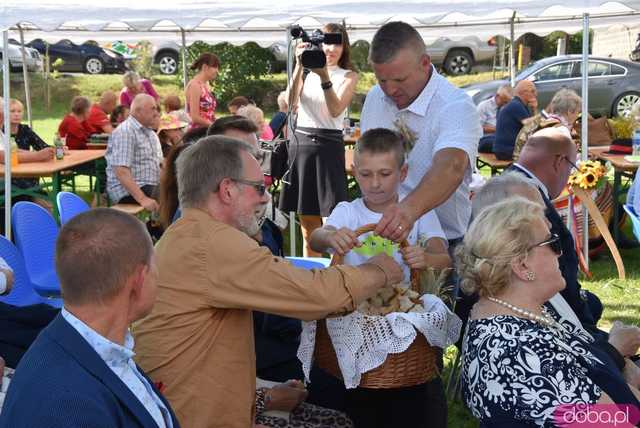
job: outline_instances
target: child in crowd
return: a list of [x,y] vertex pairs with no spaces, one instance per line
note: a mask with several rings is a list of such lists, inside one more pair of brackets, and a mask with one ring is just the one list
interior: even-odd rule
[[259,139],[265,141],[272,141],[274,137],[273,131],[271,129],[268,124],[265,123],[264,115],[263,111],[259,108],[253,105],[249,105],[241,107],[236,111],[238,115],[246,117],[254,122],[258,128],[257,134]]
[[245,106],[254,104],[246,97],[242,96],[235,96],[227,105],[230,115],[234,115],[238,114],[238,109]]
[[177,117],[169,114],[166,114],[161,116],[157,133],[162,149],[163,157],[166,157],[171,149],[176,146],[181,142],[187,127],[188,123],[180,121]]
[[92,130],[86,121],[89,116],[91,102],[87,97],[81,96],[75,96],[71,102],[71,112],[64,117],[58,128],[58,132],[60,136],[66,139],[66,144],[70,149],[81,150],[87,148],[87,143],[91,134]]
[[[357,238],[354,231],[365,224],[376,223],[380,220],[385,209],[399,202],[405,196],[399,194],[398,188],[407,175],[408,167],[405,161],[401,137],[393,131],[380,128],[367,131],[357,143],[354,155],[353,171],[363,196],[351,202],[340,202],[328,217],[325,225],[311,234],[311,246],[315,251],[322,252],[332,251],[344,256],[344,264],[357,265],[363,263],[374,254],[361,250],[363,237]],[[408,238],[409,246],[398,250],[398,245],[388,242],[381,243],[380,249],[390,245],[394,246],[394,258],[405,266],[405,280],[409,281],[409,268],[423,269],[429,266],[439,268],[448,267],[450,263],[445,236],[435,213],[431,210],[416,222]],[[418,245],[419,238],[426,239],[426,244],[424,248]]]
[[163,104],[165,111],[165,113],[170,114],[175,117],[180,121],[189,124],[191,121],[190,117],[182,107],[182,103],[180,99],[177,95],[169,95],[164,98]]
[[[344,264],[356,265],[366,262],[368,258],[380,252],[387,252],[405,267],[405,283],[410,281],[410,268],[423,269],[430,267],[441,269],[452,266],[447,250],[447,242],[435,212],[431,211],[419,218],[407,238],[409,245],[401,250],[398,244],[370,234],[357,237],[354,231],[364,225],[379,222],[385,210],[402,200],[405,196],[397,191],[408,172],[401,135],[387,129],[377,128],[365,132],[357,143],[355,148],[353,171],[363,196],[351,202],[340,202],[331,213],[324,226],[314,231],[310,238],[310,246],[315,252],[333,252],[344,256]],[[442,390],[441,384],[433,384],[432,382],[404,388],[374,389],[358,387],[346,390],[346,411],[357,427],[433,426],[426,421],[442,419],[426,407],[436,388]],[[355,319],[352,323],[347,323],[349,329],[362,329],[364,334],[376,337],[376,332],[368,330]],[[378,351],[385,351],[385,345],[380,345]],[[343,334],[351,335],[355,330]],[[424,240],[424,246],[419,245]]]
[[128,117],[129,113],[129,108],[124,105],[118,105],[112,112],[110,116],[110,120],[112,125],[114,129],[121,123],[125,121]]

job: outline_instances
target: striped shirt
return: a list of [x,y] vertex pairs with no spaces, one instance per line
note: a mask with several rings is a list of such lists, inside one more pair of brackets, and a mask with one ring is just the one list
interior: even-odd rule
[[147,185],[158,185],[160,177],[160,164],[162,160],[162,152],[159,140],[155,131],[140,124],[132,115],[117,127],[110,136],[105,156],[107,163],[107,190],[111,200],[117,201],[130,194],[116,177],[114,167],[121,166],[129,168],[136,183],[140,187]]

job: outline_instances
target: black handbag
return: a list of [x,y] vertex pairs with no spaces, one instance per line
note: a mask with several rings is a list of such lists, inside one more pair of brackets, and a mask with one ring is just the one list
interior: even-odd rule
[[288,140],[281,139],[268,142],[261,142],[261,147],[256,157],[261,166],[263,173],[270,176],[275,180],[281,180],[289,168],[288,161]]

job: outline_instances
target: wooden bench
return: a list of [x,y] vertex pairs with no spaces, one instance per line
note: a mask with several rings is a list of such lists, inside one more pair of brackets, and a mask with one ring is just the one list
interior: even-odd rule
[[486,166],[490,167],[491,172],[491,176],[495,176],[500,172],[509,167],[514,161],[508,160],[498,160],[494,153],[478,153],[476,165],[480,169]]
[[131,215],[137,216],[146,210],[145,209],[145,208],[138,204],[130,204],[121,203],[110,206],[110,208],[118,210]]

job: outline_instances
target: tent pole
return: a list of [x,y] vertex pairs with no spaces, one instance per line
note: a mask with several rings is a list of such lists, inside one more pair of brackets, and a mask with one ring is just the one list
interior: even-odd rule
[[[292,47],[292,38],[290,28],[289,26],[286,31],[287,49],[287,85],[290,85],[293,73],[293,53],[296,47]],[[290,234],[289,232],[290,244],[290,256],[296,256],[296,211],[290,211],[289,216]],[[288,105],[287,136],[290,142],[293,141],[293,113],[291,103],[291,96],[289,96]],[[285,182],[283,185],[287,185]]]
[[30,128],[33,128],[32,117],[31,101],[30,92],[30,84],[29,80],[28,71],[26,67],[26,55],[24,39],[24,33],[22,27],[18,24],[19,34],[20,34],[21,52],[23,64],[23,76],[25,88],[25,98],[27,110],[27,116]]
[[187,79],[188,73],[187,75],[186,53],[186,37],[185,32],[183,28],[180,28],[181,36],[182,48],[181,50],[183,74],[183,88],[186,94]]
[[509,49],[510,71],[510,78],[511,86],[515,88],[515,77],[516,73],[515,64],[515,55],[514,51],[515,41],[515,20],[516,12],[514,11],[512,16],[510,20],[510,44]]
[[[11,241],[11,149],[9,141],[10,131],[10,116],[9,112],[10,98],[10,78],[9,55],[5,54],[2,59],[3,79],[3,101],[4,121],[3,125],[4,129],[9,131],[3,133],[3,142],[5,158],[4,166],[5,170],[4,179],[5,211],[5,237]],[[3,52],[8,53],[8,44],[9,34],[8,29],[3,31]]]
[[[588,120],[584,120],[588,117],[588,90],[589,86],[588,79],[589,38],[589,13],[583,13],[583,33],[581,75],[582,73],[582,108],[581,133],[581,160],[585,162],[588,158]],[[583,220],[582,228],[583,232],[583,247],[584,259],[588,269],[589,264],[589,247],[588,224],[588,213],[584,203],[582,208]]]

